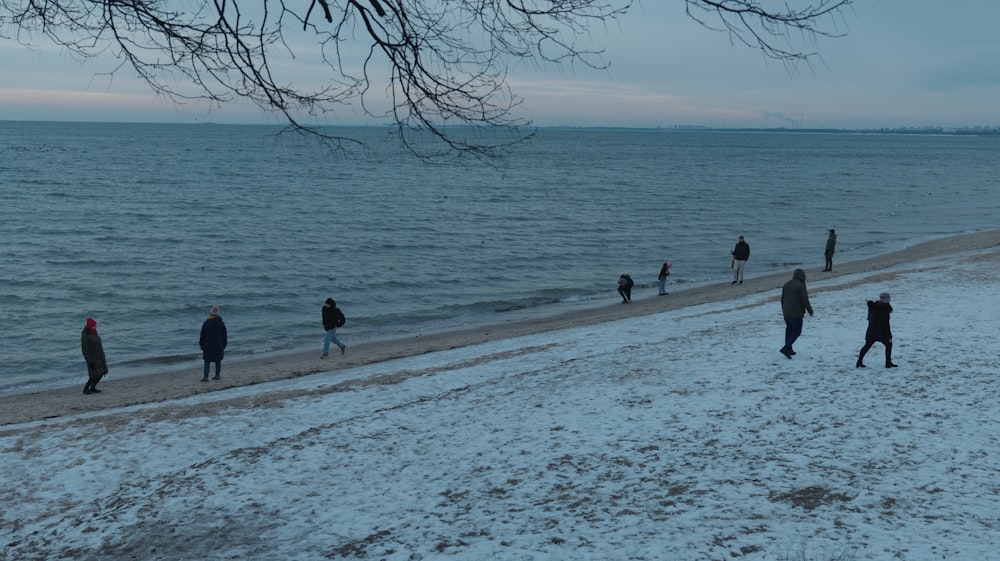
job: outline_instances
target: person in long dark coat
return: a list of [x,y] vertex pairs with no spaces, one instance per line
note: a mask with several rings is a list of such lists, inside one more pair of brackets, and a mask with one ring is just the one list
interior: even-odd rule
[[215,380],[221,379],[221,364],[228,341],[227,330],[220,314],[220,306],[216,305],[211,308],[209,316],[204,322],[201,331],[199,344],[203,352],[204,365],[203,382],[209,380],[210,364],[215,363]]
[[861,350],[856,364],[856,368],[864,368],[863,359],[875,342],[882,342],[885,347],[885,368],[893,368],[898,366],[891,361],[893,339],[890,324],[890,315],[893,309],[890,303],[891,298],[889,293],[884,292],[879,295],[879,301],[868,301],[868,325],[865,344]]
[[88,371],[88,380],[83,391],[84,394],[102,393],[95,386],[108,371],[107,363],[102,341],[96,330],[97,323],[93,318],[88,318],[81,335],[81,344],[82,352],[86,362]]
[[826,263],[823,272],[828,272],[832,271],[833,257],[836,245],[836,234],[834,229],[830,229],[824,252]]

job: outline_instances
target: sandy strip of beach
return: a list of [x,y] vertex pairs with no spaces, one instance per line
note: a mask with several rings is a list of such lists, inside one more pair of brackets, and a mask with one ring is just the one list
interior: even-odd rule
[[[731,285],[729,281],[676,291],[665,297],[639,292],[631,304],[622,304],[615,296],[607,305],[550,315],[522,317],[517,320],[443,332],[418,334],[387,341],[350,343],[346,355],[332,354],[329,360],[320,360],[318,350],[224,362],[223,380],[201,383],[201,366],[146,375],[118,378],[111,375],[101,382],[102,394],[82,395],[85,376],[81,375],[80,385],[0,397],[0,426],[178,399],[208,392],[220,392],[230,388],[304,376],[321,372],[357,367],[403,357],[412,356],[500,339],[535,334],[572,327],[596,324],[634,316],[648,315],[705,303],[739,298],[776,289],[789,279],[794,267],[787,271],[748,278],[742,285]],[[821,272],[820,267],[804,267],[809,280],[826,280],[841,276],[863,274],[852,278],[851,285],[860,285],[893,275],[884,269],[912,263],[914,269],[920,269],[922,260],[939,256],[1000,246],[1000,230],[949,237],[918,244],[899,251],[862,260],[836,264],[834,272]],[[273,399],[283,399],[282,395],[274,394]]]

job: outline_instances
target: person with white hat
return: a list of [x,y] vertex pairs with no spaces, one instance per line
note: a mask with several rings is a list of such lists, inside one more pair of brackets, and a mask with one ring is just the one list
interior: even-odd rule
[[878,301],[867,301],[868,311],[868,327],[866,333],[866,341],[860,352],[855,368],[864,368],[863,359],[875,342],[882,342],[885,347],[885,367],[890,369],[898,366],[891,361],[893,339],[890,326],[890,315],[893,309],[890,303],[891,297],[888,292],[881,292]]
[[227,329],[221,315],[221,307],[217,304],[211,307],[208,317],[203,323],[199,340],[199,345],[203,352],[203,382],[208,382],[211,362],[215,364],[215,380],[221,379],[221,364],[228,341]]

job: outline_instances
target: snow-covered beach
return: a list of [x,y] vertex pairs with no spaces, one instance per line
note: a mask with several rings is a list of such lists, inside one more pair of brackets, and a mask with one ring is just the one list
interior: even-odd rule
[[[713,286],[665,297],[637,293],[635,302],[553,318],[379,345],[352,345],[342,362],[319,364],[315,356],[276,358],[227,367],[222,387],[199,387],[194,371],[154,379],[108,380],[100,396],[80,396],[78,387],[0,399],[0,559],[508,559],[512,560],[649,559],[1000,559],[999,352],[995,315],[1000,303],[1000,233],[988,232],[940,241],[902,254],[835,266],[835,275],[806,268],[813,308],[792,360],[779,354],[784,328],[777,299],[786,275],[750,278],[744,287]],[[871,349],[864,370],[853,367],[865,333],[866,302],[884,291],[892,293],[895,370],[882,368],[882,345]]]

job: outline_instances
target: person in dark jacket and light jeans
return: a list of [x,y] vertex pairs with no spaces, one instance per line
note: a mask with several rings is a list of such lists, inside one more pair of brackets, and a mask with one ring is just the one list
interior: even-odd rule
[[809,301],[808,294],[805,283],[806,275],[803,269],[796,269],[793,274],[793,278],[784,284],[781,297],[782,310],[786,326],[785,335],[785,344],[779,351],[790,359],[796,354],[792,347],[794,343],[800,335],[802,330],[804,317],[806,312],[813,317],[813,310]]
[[672,261],[664,262],[658,275],[659,287],[658,295],[668,295],[668,292],[666,290],[666,281],[670,274],[670,269],[672,266]]
[[221,379],[221,364],[228,341],[227,330],[221,316],[220,305],[214,305],[211,309],[209,315],[202,325],[199,343],[203,352],[204,368],[202,381],[208,381],[211,363],[215,362],[215,380]]
[[323,326],[326,332],[324,341],[323,352],[320,358],[324,359],[328,358],[329,347],[331,342],[335,343],[340,349],[343,355],[346,351],[346,345],[341,342],[337,336],[337,328],[341,327],[345,324],[346,319],[342,311],[337,307],[336,303],[332,298],[328,298],[324,304],[322,311],[322,316]]
[[740,235],[733,251],[731,252],[732,256],[733,279],[732,284],[742,284],[744,276],[745,265],[750,255],[750,245],[744,240],[744,236]]
[[864,368],[863,359],[875,342],[882,342],[885,347],[885,368],[893,368],[897,366],[891,359],[893,340],[890,325],[890,315],[893,309],[890,303],[890,293],[884,292],[879,295],[879,301],[868,301],[868,325],[865,344],[861,350],[856,364],[857,368]]

